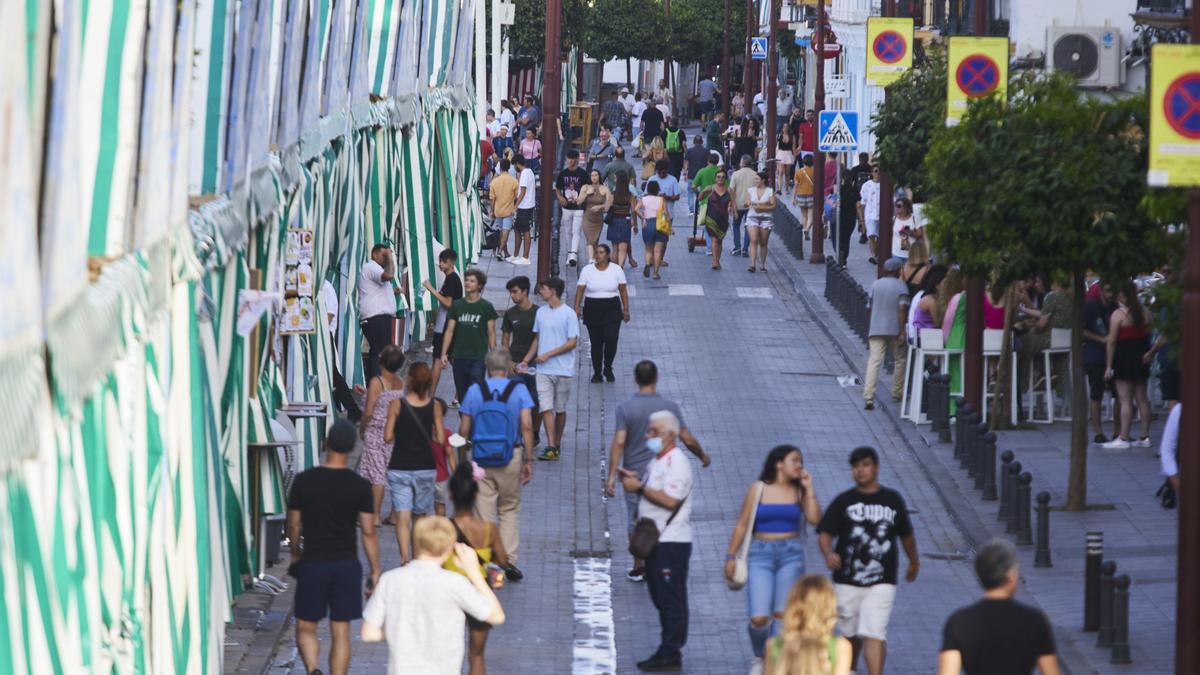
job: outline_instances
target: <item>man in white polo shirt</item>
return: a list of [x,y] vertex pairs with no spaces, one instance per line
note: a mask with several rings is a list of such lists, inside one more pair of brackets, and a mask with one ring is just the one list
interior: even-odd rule
[[401,293],[400,287],[394,284],[395,274],[395,265],[390,247],[383,244],[377,244],[372,247],[369,261],[365,263],[358,278],[358,294],[360,325],[369,345],[369,351],[364,360],[364,369],[368,382],[379,374],[378,358],[384,347],[392,343],[392,323],[397,310],[395,296]]

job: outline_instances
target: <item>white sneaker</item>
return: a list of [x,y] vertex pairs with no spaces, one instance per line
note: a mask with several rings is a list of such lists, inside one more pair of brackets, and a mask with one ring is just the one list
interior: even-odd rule
[[1118,437],[1106,443],[1101,444],[1100,447],[1107,449],[1127,449],[1131,447],[1131,441]]
[[519,265],[530,265],[531,261],[525,257],[518,257],[517,259],[511,260],[512,264]]
[[764,663],[762,658],[758,657],[753,657],[749,673],[749,675],[763,675],[764,669]]
[[1151,438],[1147,436],[1135,441],[1132,441],[1132,445],[1135,447],[1144,448],[1148,448],[1152,446]]

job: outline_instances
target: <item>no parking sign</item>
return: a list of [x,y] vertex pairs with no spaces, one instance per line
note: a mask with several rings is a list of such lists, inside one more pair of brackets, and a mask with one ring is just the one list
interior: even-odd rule
[[1007,91],[1009,44],[1008,37],[952,37],[950,41],[947,92],[947,126],[956,125],[967,109],[968,101],[997,94],[1004,97]]
[[867,42],[870,48],[866,50],[867,57],[866,80],[869,85],[878,86],[887,86],[899,79],[912,65],[913,20],[909,18],[868,17]]
[[1148,184],[1152,186],[1200,186],[1200,45],[1157,44],[1152,49],[1153,68],[1151,75],[1150,100],[1151,113]]

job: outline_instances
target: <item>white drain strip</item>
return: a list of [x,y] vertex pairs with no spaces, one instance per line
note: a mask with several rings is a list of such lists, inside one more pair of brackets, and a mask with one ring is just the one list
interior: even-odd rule
[[574,562],[574,580],[573,605],[575,629],[572,671],[574,675],[610,675],[616,672],[615,632],[613,619],[611,585],[611,560],[603,558],[577,558]]

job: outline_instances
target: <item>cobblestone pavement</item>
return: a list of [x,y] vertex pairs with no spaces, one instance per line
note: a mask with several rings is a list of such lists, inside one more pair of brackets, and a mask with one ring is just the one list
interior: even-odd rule
[[[822,504],[851,484],[846,462],[848,451],[860,444],[877,446],[882,455],[882,482],[904,493],[911,509],[922,557],[921,577],[913,584],[901,583],[889,636],[888,673],[930,673],[935,667],[942,624],[952,610],[979,595],[969,561],[973,544],[986,539],[995,528],[978,500],[959,484],[961,478],[935,461],[947,448],[931,448],[911,426],[898,426],[886,410],[862,411],[860,388],[842,388],[837,376],[855,374],[866,350],[839,333],[846,329],[819,296],[819,289],[804,286],[820,280],[824,270],[792,259],[777,239],[768,273],[748,274],[742,258],[726,257],[723,271],[709,270],[710,259],[701,252],[688,254],[685,243],[690,226],[678,228],[661,282],[642,279],[640,270],[629,270],[633,321],[622,329],[616,384],[589,384],[586,364],[586,330],[568,424],[574,438],[564,444],[562,461],[537,464],[533,481],[524,493],[520,565],[528,578],[501,591],[509,622],[493,630],[487,653],[491,673],[635,672],[634,664],[657,647],[658,623],[644,584],[630,583],[623,577],[631,562],[625,549],[623,500],[602,498],[604,467],[616,404],[633,393],[632,367],[639,358],[652,358],[660,365],[660,391],[680,402],[688,425],[714,457],[711,468],[695,466],[697,476],[693,521],[696,535],[688,583],[692,608],[689,644],[684,653],[686,673],[745,673],[751,656],[746,630],[745,594],[727,591],[720,573],[735,513],[766,452],[777,443],[798,444],[815,481]],[[1080,591],[1054,590],[1078,575],[1081,557],[1072,555],[1089,524],[1064,523],[1055,533],[1056,568],[1033,571],[1030,557],[1024,568],[1028,588],[1044,602],[1062,638],[1077,621]],[[290,629],[272,650],[251,644],[244,632],[230,634],[247,642],[227,648],[227,672],[301,673]],[[514,274],[533,275],[536,268],[496,262],[485,252],[481,265],[490,274],[486,295],[501,310],[509,305],[502,283]],[[352,673],[380,673],[387,667],[384,645],[366,645],[355,639]],[[1162,672],[1165,668],[1143,669],[1163,658],[1135,645],[1135,667],[1124,672]],[[382,530],[384,569],[399,559],[391,528]],[[273,627],[290,602],[286,593],[257,621]],[[1123,561],[1144,554],[1149,539],[1132,539],[1131,548],[1121,548],[1122,569],[1133,569]],[[1075,664],[1101,663],[1100,652],[1069,658],[1072,672],[1091,672]],[[810,571],[823,571],[814,535],[806,543]],[[1170,603],[1161,592],[1154,598],[1161,623]],[[681,201],[676,226],[691,222]],[[1046,489],[1060,489],[1066,478],[1047,481]],[[1160,636],[1171,633],[1158,622],[1149,628]],[[562,267],[573,293],[574,269]],[[442,395],[449,397],[449,377],[442,379]],[[1139,510],[1126,519],[1135,524],[1143,517]],[[1165,565],[1162,560],[1143,558],[1148,566]],[[1126,547],[1125,532],[1111,544]],[[255,615],[245,611],[238,625]]]

